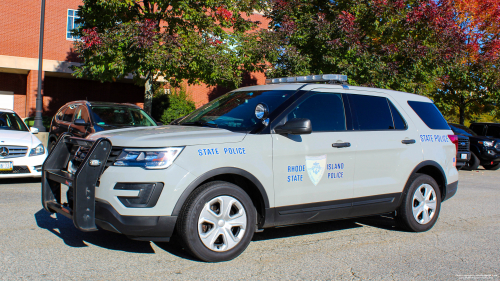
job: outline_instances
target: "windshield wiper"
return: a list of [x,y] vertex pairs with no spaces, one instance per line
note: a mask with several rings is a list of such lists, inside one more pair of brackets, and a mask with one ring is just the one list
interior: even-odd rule
[[198,119],[198,121],[182,123],[179,125],[186,125],[205,126],[214,128],[218,128],[218,125],[214,123],[209,123],[206,121],[199,121]]

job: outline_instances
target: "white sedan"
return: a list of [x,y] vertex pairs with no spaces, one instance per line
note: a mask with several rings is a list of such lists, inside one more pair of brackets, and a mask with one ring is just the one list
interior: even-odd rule
[[42,165],[47,156],[47,150],[38,138],[32,134],[38,133],[38,129],[34,128],[29,129],[21,119],[14,111],[7,109],[0,109],[0,178],[35,177],[41,177]]

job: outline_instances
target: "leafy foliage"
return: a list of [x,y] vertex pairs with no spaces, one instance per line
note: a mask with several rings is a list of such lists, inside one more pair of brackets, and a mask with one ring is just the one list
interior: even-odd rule
[[191,99],[189,94],[186,90],[186,88],[182,85],[178,88],[171,89],[171,91],[169,94],[165,93],[164,85],[159,84],[155,84],[154,88],[155,92],[153,99],[153,112],[152,117],[164,124],[168,124],[172,121],[186,115],[190,113],[196,109],[195,104]]
[[263,37],[270,42],[284,42],[283,46],[267,57],[276,66],[268,73],[272,76],[302,75],[314,73],[340,73],[348,75],[350,84],[388,88],[418,93],[429,93],[432,89],[435,77],[442,65],[441,58],[453,56],[456,51],[455,47],[446,43],[453,39],[457,30],[453,28],[453,15],[445,9],[437,9],[438,4],[433,0],[347,0],[339,1],[275,0],[273,9],[267,15],[272,18],[272,30],[264,33]]
[[249,20],[249,15],[255,10],[265,9],[265,1],[257,0],[178,1],[160,0],[84,0],[84,5],[79,8],[81,28],[77,33],[82,37],[82,42],[75,42],[76,49],[83,61],[82,66],[75,68],[76,77],[86,77],[104,81],[114,81],[132,73],[137,84],[145,86],[145,110],[150,113],[153,93],[152,84],[162,77],[174,87],[186,80],[190,83],[204,82],[209,85],[221,85],[231,87],[239,85],[243,71],[256,71],[264,66],[262,58],[249,51],[257,39],[257,33],[248,31],[255,30],[259,23]]

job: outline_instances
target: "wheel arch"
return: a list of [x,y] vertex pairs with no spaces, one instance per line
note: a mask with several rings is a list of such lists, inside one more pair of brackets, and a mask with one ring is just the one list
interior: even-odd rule
[[182,208],[190,194],[200,186],[205,183],[213,181],[226,181],[237,185],[245,191],[250,197],[256,208],[258,215],[258,225],[264,225],[266,209],[270,208],[268,196],[261,182],[252,174],[245,170],[233,167],[222,167],[224,168],[219,168],[209,171],[195,179],[183,192],[179,198],[172,212],[172,216],[179,216]]
[[425,174],[432,177],[437,183],[441,193],[441,198],[443,201],[446,197],[447,191],[447,181],[445,173],[443,169],[440,164],[434,161],[430,160],[426,160],[418,164],[411,173],[408,178],[405,187],[404,191],[412,184],[411,180],[414,175],[418,173],[421,174]]

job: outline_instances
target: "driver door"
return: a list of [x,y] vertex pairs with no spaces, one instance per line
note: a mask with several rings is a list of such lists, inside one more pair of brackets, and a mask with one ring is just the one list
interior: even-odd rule
[[273,134],[273,161],[275,196],[275,206],[278,207],[279,215],[301,211],[302,212],[309,210],[314,214],[318,213],[317,208],[333,208],[344,209],[340,212],[349,212],[350,202],[344,199],[352,198],[355,154],[357,145],[352,135],[352,124],[346,121],[346,115],[342,94],[333,92],[332,89],[316,89],[305,95],[293,105],[285,118],[280,124],[295,118],[306,118],[311,121],[312,133],[300,135],[288,135]]

